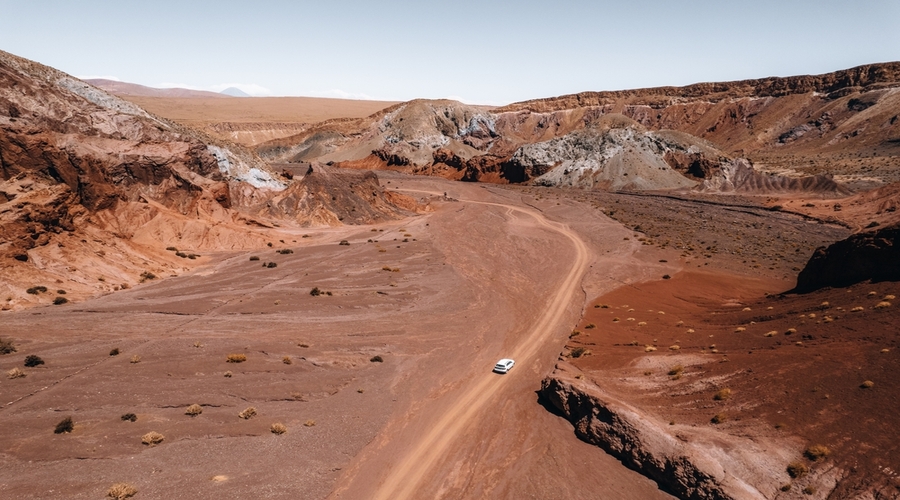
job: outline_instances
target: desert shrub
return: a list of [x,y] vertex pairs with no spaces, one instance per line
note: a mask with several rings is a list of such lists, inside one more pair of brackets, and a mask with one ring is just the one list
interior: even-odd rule
[[775,337],[773,336],[777,335],[777,331],[773,331],[775,330],[768,332],[765,334],[763,335],[766,337]]
[[811,495],[815,494],[816,490],[813,486],[809,485],[805,487],[804,487],[802,491],[805,495]]
[[311,296],[317,296],[322,295],[323,292],[317,287],[315,287],[309,292]]
[[269,262],[266,264],[266,268],[273,268],[277,267],[277,263],[273,262]]
[[376,355],[371,358],[370,357],[370,362],[376,362],[380,363],[384,361],[382,356],[380,355]]
[[245,354],[238,353],[236,354],[231,354],[227,355],[226,362],[233,363],[239,363],[244,362],[248,359],[247,358]]
[[113,348],[109,353],[110,356],[116,356],[120,354],[120,352],[119,348]]
[[894,300],[896,298],[895,295],[889,294],[884,296],[883,300],[886,301]]
[[822,460],[826,458],[830,455],[831,451],[827,446],[821,445],[815,445],[807,448],[804,452],[804,456],[810,460],[816,462]]
[[250,419],[257,415],[257,410],[253,407],[248,407],[239,413],[238,416],[242,419],[246,419],[244,420]]
[[69,433],[73,431],[74,425],[72,417],[68,416],[61,421],[55,426],[54,433],[56,434]]
[[569,337],[570,339],[578,336],[581,335],[582,332],[578,330],[574,330],[570,333]]
[[288,365],[292,364],[292,360],[290,356],[284,356],[282,360],[283,363]]
[[293,250],[289,249],[280,249],[282,250],[277,250],[276,252],[283,255],[292,254],[294,253]]
[[780,487],[780,491],[785,492],[790,491],[792,487],[792,484],[790,483],[785,483]]
[[652,352],[657,351],[657,348],[653,346],[648,346],[645,346],[645,352]]
[[724,388],[715,393],[713,400],[721,401],[729,399],[731,397],[732,391],[728,388]]
[[851,312],[860,312],[864,310],[864,307],[860,306],[856,306],[851,309]]
[[44,293],[47,292],[47,287],[43,286],[36,286],[29,288],[25,291],[29,294],[36,295],[40,293]]
[[310,419],[305,422],[304,421],[304,426],[309,427],[315,426],[316,424],[315,420],[311,419]]
[[881,301],[875,305],[875,309],[883,309],[891,306],[891,303],[887,301]]
[[333,295],[331,291],[328,291],[324,293],[328,296],[332,296]]
[[142,443],[146,445],[155,445],[161,443],[165,439],[163,434],[153,431],[147,433],[142,436]]
[[272,433],[280,435],[280,434],[284,434],[287,430],[286,426],[280,423],[273,423],[270,429]]
[[790,328],[786,330],[785,335],[791,335],[797,332],[796,328]]
[[592,323],[590,323],[585,326],[585,329],[592,329],[596,328],[596,324]]
[[344,246],[348,246],[350,245],[349,241],[345,240],[341,240],[339,244],[339,245]]
[[65,304],[69,302],[67,298],[60,296],[56,296],[53,301],[53,305],[61,305]]
[[586,349],[584,347],[580,346],[575,348],[570,352],[570,356],[573,358],[579,358],[584,354]]
[[869,293],[868,291],[867,297],[875,297],[877,294],[878,293],[874,291],[870,291]]
[[24,367],[34,367],[45,364],[43,359],[36,355],[27,355],[24,361]]
[[671,376],[681,375],[684,371],[684,367],[681,364],[673,366],[668,372],[668,375]]
[[175,255],[181,258],[187,258],[187,254],[183,252],[178,251]]
[[868,389],[874,387],[874,382],[869,380],[866,380],[859,386],[864,389]]
[[134,422],[138,419],[137,418],[136,414],[132,413],[127,413],[120,416],[121,420],[124,421]]
[[390,270],[392,271],[391,272],[399,273],[401,271],[400,268],[394,268]]
[[251,261],[258,261],[260,260],[259,256],[250,256],[249,259]]
[[199,404],[193,404],[189,406],[185,409],[185,414],[191,416],[191,417],[196,416],[202,414],[203,409],[202,408]]
[[8,370],[7,373],[7,377],[10,379],[24,378],[26,375],[26,373],[17,367]]
[[17,351],[16,347],[13,344],[11,340],[5,339],[0,338],[0,355],[10,354]]
[[737,327],[734,331],[734,333],[740,333],[745,331],[747,329],[744,327]]
[[389,272],[393,269],[389,266],[383,266],[382,269],[383,271],[387,271]]
[[662,279],[666,280],[671,279],[671,276],[667,274],[666,274],[662,276]]
[[224,377],[227,378],[231,378],[233,375],[231,371],[227,371],[224,373]]
[[178,251],[178,249],[177,248],[173,246],[166,247],[166,250],[169,251]]
[[130,360],[130,363],[135,364],[140,362],[141,361],[141,357],[137,355],[133,355]]
[[153,273],[148,271],[145,271],[141,273],[140,277],[141,281],[151,280],[156,279],[157,276]]
[[107,492],[107,497],[117,500],[124,500],[137,494],[138,490],[133,486],[127,483],[117,483],[110,487]]
[[711,419],[711,423],[715,424],[719,424],[724,422],[728,420],[727,414],[723,413],[718,413]]
[[806,475],[809,471],[807,466],[801,462],[792,462],[787,466],[786,470],[790,477],[796,479],[800,478]]
[[675,351],[680,350],[680,346],[678,345],[672,345],[668,347],[670,348],[668,349]]

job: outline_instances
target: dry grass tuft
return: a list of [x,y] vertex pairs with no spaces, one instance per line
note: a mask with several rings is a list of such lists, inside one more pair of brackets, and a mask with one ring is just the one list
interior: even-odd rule
[[875,309],[882,309],[886,308],[891,307],[891,303],[887,301],[883,301],[881,302],[880,302],[875,305]]
[[586,348],[580,346],[571,350],[570,355],[570,357],[575,358],[580,358],[585,353],[586,349]]
[[653,346],[648,346],[645,346],[645,352],[652,352],[657,351],[657,348]]
[[4,339],[0,338],[0,355],[10,354],[17,351],[16,347],[13,345],[12,341],[8,339]]
[[282,360],[283,363],[288,365],[292,364],[292,360],[290,356],[284,356]]
[[779,332],[772,330],[774,331],[770,331],[763,335],[766,337],[774,337]]
[[674,351],[679,350],[680,350],[680,346],[678,345],[671,345],[673,346],[669,346],[669,349]]
[[7,373],[7,377],[10,379],[24,378],[27,374],[22,370],[17,367],[8,370]]
[[592,323],[590,323],[585,326],[585,329],[592,329],[596,328],[596,324]]
[[673,366],[668,372],[668,375],[671,376],[681,375],[684,371],[684,367],[681,364]]
[[153,446],[158,444],[162,442],[165,438],[162,434],[154,431],[152,431],[147,433],[142,436],[142,444],[147,445]]
[[284,425],[280,423],[273,423],[270,428],[271,433],[278,434],[278,435],[283,434],[287,431],[287,427]]
[[828,457],[831,453],[830,449],[826,446],[822,445],[815,445],[807,448],[804,452],[804,456],[810,460],[814,462],[818,461],[823,460]]
[[227,378],[231,378],[233,375],[234,374],[230,371],[226,371],[224,374],[224,377]]
[[860,386],[860,388],[867,389],[874,387],[875,383],[874,382],[870,380],[865,380]]
[[257,410],[253,407],[248,407],[239,413],[238,416],[242,419],[243,419],[247,420],[252,418],[257,415]]
[[744,327],[737,327],[734,331],[734,333],[738,333],[743,332],[747,329]]
[[71,433],[74,429],[74,425],[72,417],[68,416],[58,423],[55,428],[54,431],[55,434]]
[[303,425],[307,427],[312,427],[316,425],[316,421],[312,419],[310,419],[305,422],[304,423]]
[[134,496],[138,491],[135,487],[127,483],[117,483],[110,487],[107,492],[107,497],[117,500],[123,500]]
[[752,310],[750,307],[745,307],[741,310],[744,312],[748,312]]
[[891,294],[889,294],[884,296],[883,300],[887,301],[894,300],[896,299],[895,295]]
[[790,477],[796,479],[800,478],[806,475],[809,471],[807,466],[801,462],[793,462],[787,466],[786,470]]
[[695,333],[695,330],[690,328],[688,329],[687,329],[685,333],[690,334]]
[[860,306],[856,306],[851,309],[851,312],[860,312],[864,310],[864,307]]
[[227,354],[226,362],[233,363],[239,363],[244,362],[248,359],[247,358],[245,354],[229,354],[228,356]]
[[728,399],[731,397],[732,391],[728,388],[724,388],[715,393],[713,397],[714,400],[719,401],[723,401]]
[[185,412],[185,414],[193,417],[202,414],[203,410],[201,406],[198,404],[191,404],[193,405],[188,406]]
[[806,495],[813,495],[815,494],[817,490],[812,485],[808,485],[802,489],[802,492]]
[[890,349],[888,348],[884,348],[879,351],[882,353],[889,353],[890,351]]
[[638,323],[637,322],[637,326],[641,327],[642,326],[646,326],[647,324],[646,322],[642,321]]
[[872,297],[877,296],[877,292],[875,291],[869,291],[867,295],[868,297]]
[[141,357],[137,355],[133,355],[130,359],[130,363],[135,364],[140,362],[141,361]]
[[797,333],[797,329],[795,328],[789,328],[785,333],[785,335],[791,335]]

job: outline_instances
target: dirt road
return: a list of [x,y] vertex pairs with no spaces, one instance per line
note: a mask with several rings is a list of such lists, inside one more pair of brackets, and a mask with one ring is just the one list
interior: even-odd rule
[[[484,406],[493,400],[507,377],[516,377],[518,371],[514,370],[505,376],[486,374],[477,384],[469,386],[458,398],[452,408],[437,421],[428,433],[421,437],[417,444],[398,464],[384,482],[373,493],[372,499],[398,499],[413,498],[422,478],[440,457],[444,456],[451,442],[460,438],[461,431],[470,425]],[[588,262],[588,251],[582,240],[564,225],[550,222],[541,213],[509,205],[462,200],[469,203],[476,203],[506,208],[510,212],[522,213],[534,219],[537,223],[562,235],[570,241],[575,252],[568,274],[553,293],[539,318],[509,355],[517,361],[520,368],[532,363],[540,345],[550,339],[577,291]]]

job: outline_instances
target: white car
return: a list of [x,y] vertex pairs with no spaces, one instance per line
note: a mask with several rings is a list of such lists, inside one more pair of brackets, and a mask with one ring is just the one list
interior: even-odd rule
[[515,360],[505,358],[498,361],[494,367],[493,372],[503,374],[507,373],[515,364]]

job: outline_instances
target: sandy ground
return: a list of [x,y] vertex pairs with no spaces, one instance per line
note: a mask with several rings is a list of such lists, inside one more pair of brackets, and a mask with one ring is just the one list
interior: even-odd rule
[[[632,232],[582,203],[548,195],[540,198],[508,189],[386,174],[381,177],[390,188],[446,194],[457,201],[436,201],[437,212],[375,227],[343,227],[297,233],[299,243],[280,244],[268,252],[214,254],[210,264],[176,277],[79,303],[3,314],[0,337],[13,339],[19,352],[0,357],[0,370],[21,367],[25,355],[38,354],[47,363],[24,370],[26,377],[0,380],[0,496],[13,498],[101,498],[112,483],[129,482],[139,489],[140,498],[665,498],[654,483],[623,467],[599,449],[576,439],[569,424],[539,405],[535,391],[551,369],[587,301],[624,284],[679,271],[676,251],[625,240]],[[497,358],[516,356],[517,367],[505,377],[490,372]],[[141,436],[152,430],[163,434],[166,440],[154,446],[141,445]],[[66,416],[72,416],[73,433],[53,434],[54,426]],[[204,413],[190,418],[184,411],[191,404],[201,404]],[[271,423],[283,423],[289,430],[280,436],[269,432]],[[247,356],[245,363],[228,363],[225,357],[236,352]],[[245,421],[237,413],[253,406],[258,416]],[[313,286],[332,293],[315,297],[309,293]],[[273,250],[285,246],[295,252],[285,256]],[[133,412],[138,420],[122,421],[120,415]]]

